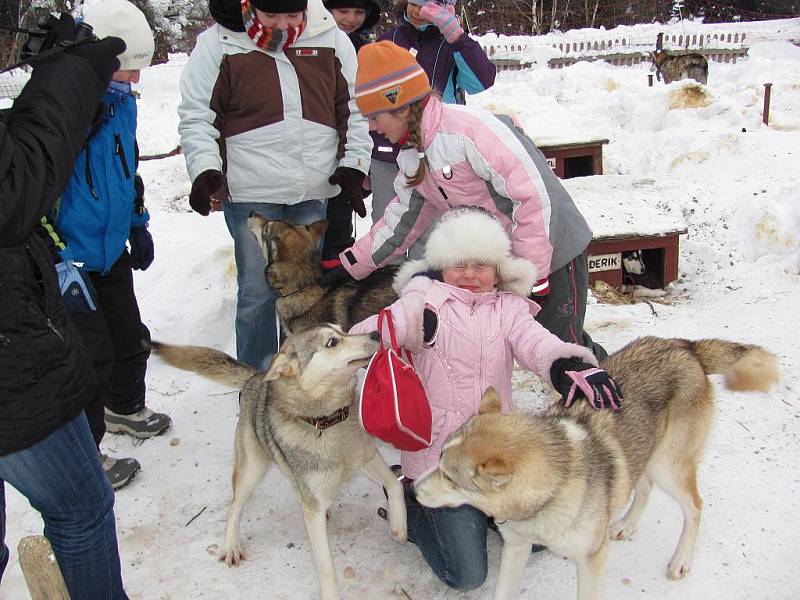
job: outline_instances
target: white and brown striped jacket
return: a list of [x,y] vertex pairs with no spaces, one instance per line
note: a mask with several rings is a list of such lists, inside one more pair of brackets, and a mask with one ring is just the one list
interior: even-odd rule
[[191,181],[206,170],[213,169],[225,172],[230,201],[290,204],[335,196],[339,190],[327,181],[337,166],[347,166],[368,173],[372,144],[366,119],[359,112],[354,100],[354,88],[357,60],[352,44],[318,0],[308,0],[307,25],[297,42],[284,52],[269,52],[256,47],[246,33],[234,32],[217,23],[201,34],[182,74],[180,86],[182,98],[179,108],[181,143]]

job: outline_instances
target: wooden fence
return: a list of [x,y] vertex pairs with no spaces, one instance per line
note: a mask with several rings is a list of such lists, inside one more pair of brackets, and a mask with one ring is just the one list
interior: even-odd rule
[[[534,60],[531,56],[546,48],[552,57],[547,60],[549,68],[561,68],[579,61],[591,61],[602,60],[618,66],[630,66],[650,61],[650,53],[655,49],[657,30],[649,27],[644,34],[634,28],[615,28],[609,31],[581,30],[564,34],[556,33],[540,36],[505,38],[510,40],[504,44],[501,37],[488,42],[484,36],[482,46],[499,70],[517,70],[531,67]],[[702,54],[710,61],[725,63],[735,63],[738,59],[746,56],[751,42],[768,40],[785,40],[800,44],[800,19],[789,19],[780,21],[752,23],[703,25],[696,23],[663,26],[663,48],[672,52],[683,51]]]

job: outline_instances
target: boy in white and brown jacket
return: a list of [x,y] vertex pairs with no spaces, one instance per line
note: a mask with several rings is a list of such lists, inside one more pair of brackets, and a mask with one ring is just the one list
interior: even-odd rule
[[213,14],[227,17],[201,34],[181,77],[182,100],[179,107],[181,143],[192,185],[189,204],[202,216],[221,208],[234,242],[239,287],[236,319],[237,357],[256,368],[266,369],[276,349],[278,336],[274,308],[275,293],[264,280],[265,260],[254,236],[245,225],[251,210],[268,218],[306,224],[325,218],[327,200],[361,208],[361,184],[369,168],[372,144],[367,125],[354,102],[354,86],[357,63],[353,45],[319,0],[244,0],[241,4],[241,22],[235,18],[235,7],[224,0]]

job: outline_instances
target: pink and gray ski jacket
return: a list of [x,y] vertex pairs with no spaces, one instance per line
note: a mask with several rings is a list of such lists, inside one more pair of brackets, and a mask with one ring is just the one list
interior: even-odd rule
[[[404,288],[399,299],[390,307],[395,325],[398,344],[412,352],[415,364],[428,393],[433,417],[433,440],[430,448],[416,452],[401,452],[401,461],[404,475],[415,480],[437,464],[442,446],[449,435],[477,413],[481,397],[487,388],[494,387],[502,397],[502,412],[512,412],[511,381],[514,360],[546,381],[550,381],[549,370],[555,360],[574,356],[594,365],[598,363],[591,351],[582,346],[564,342],[546,330],[534,318],[538,305],[515,294],[497,291],[474,293],[417,275]],[[425,307],[432,309],[438,315],[438,328],[432,343],[423,345],[422,316]],[[349,333],[362,333],[377,330],[377,316],[373,316],[353,326]],[[388,333],[383,331],[384,342],[388,344]]]
[[511,238],[513,255],[532,261],[542,275],[556,271],[585,250],[592,238],[591,230],[542,154],[509,117],[470,107],[445,104],[431,96],[423,112],[422,133],[429,170],[423,182],[414,188],[406,186],[404,173],[412,176],[417,170],[420,158],[415,147],[404,148],[398,155],[399,173],[394,185],[397,196],[388,206],[382,219],[375,223],[369,232],[340,255],[343,265],[355,279],[362,279],[404,252],[441,214],[454,207],[465,205],[482,207],[498,218]]

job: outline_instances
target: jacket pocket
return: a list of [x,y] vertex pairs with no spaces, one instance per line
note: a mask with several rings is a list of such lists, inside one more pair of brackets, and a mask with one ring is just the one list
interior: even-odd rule
[[131,175],[130,168],[127,161],[123,145],[119,134],[114,134],[114,153],[119,159],[126,179],[130,179]]

